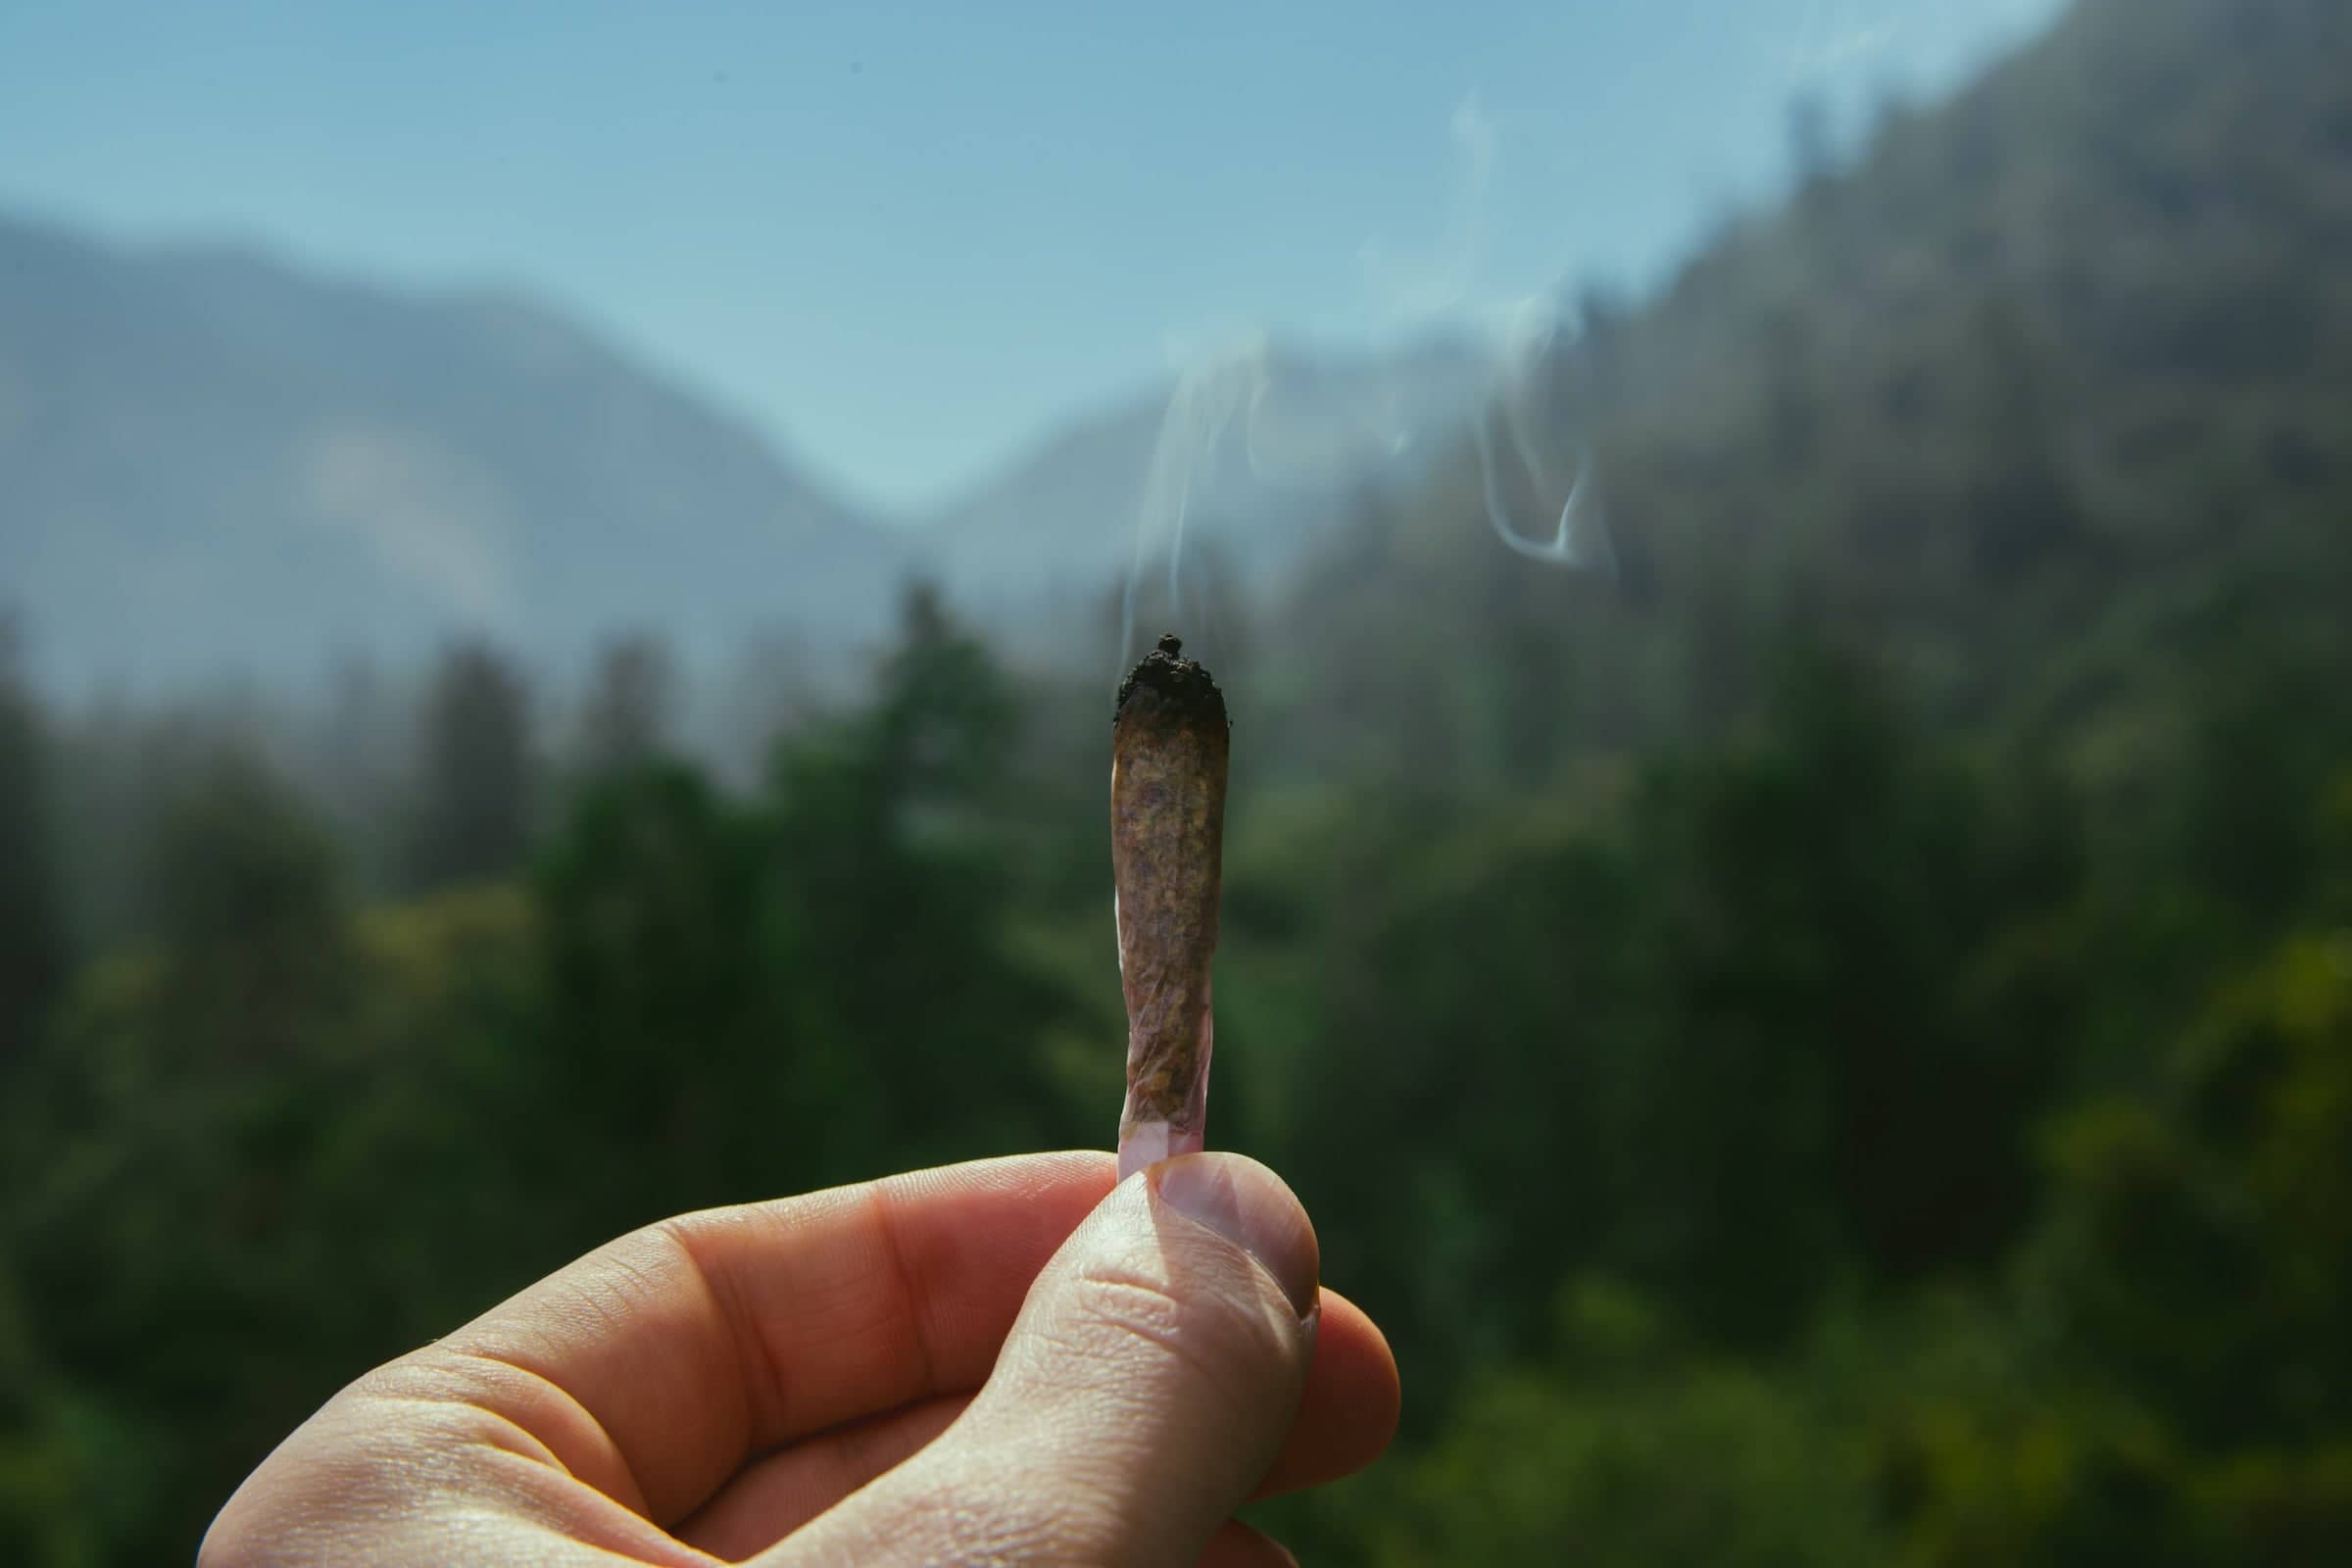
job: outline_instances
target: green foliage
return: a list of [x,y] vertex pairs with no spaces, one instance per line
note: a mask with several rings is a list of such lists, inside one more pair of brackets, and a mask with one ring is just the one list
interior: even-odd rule
[[31,1036],[65,979],[69,962],[65,913],[55,881],[57,869],[51,847],[56,816],[49,794],[48,740],[37,705],[23,684],[17,665],[17,640],[13,620],[0,614],[0,1068],[31,1048]]
[[[315,1112],[346,1079],[356,983],[324,840],[250,759],[228,756],[186,784],[149,847],[146,895],[162,936],[154,953],[99,964],[70,998],[7,1104],[6,1178],[14,1192],[7,1260],[36,1339],[27,1376],[35,1420],[67,1421],[65,1454],[93,1442],[90,1473],[111,1473],[126,1456],[148,1466],[172,1422],[214,1419],[226,1445],[257,1442],[256,1400],[283,1371],[248,1369],[243,1400],[220,1398],[241,1346],[298,1334],[310,1278],[300,1256],[331,1243],[280,1229],[289,1204],[306,1196],[289,1181],[318,1123]],[[110,1548],[169,1553],[188,1541],[199,1504],[182,1491],[129,1491],[108,1523]],[[190,1480],[222,1481],[218,1452],[191,1464]],[[156,1332],[159,1302],[171,1302],[171,1333]],[[50,1380],[74,1396],[40,1397]],[[316,1052],[321,1038],[339,1043],[332,1055]]]
[[[1297,601],[1230,637],[1236,724],[1213,1137],[1276,1161],[1315,1212],[1328,1275],[1387,1326],[1405,1371],[1408,1441],[1375,1477],[1269,1512],[1303,1552],[1377,1563],[2310,1564],[2352,1558],[2352,448],[2342,9],[2328,0],[2085,0],[2051,37],[1936,114],[1898,113],[1852,172],[1821,169],[1788,212],[1736,224],[1658,300],[1635,312],[1595,296],[1550,374],[1555,433],[1592,440],[1623,568],[1618,580],[1538,573],[1487,543],[1475,463],[1434,461],[1419,493],[1377,498]],[[445,662],[418,745],[411,873],[433,897],[355,909],[339,844],[255,752],[56,725],[0,683],[1,1021],[0,1338],[0,1556],[42,1565],[171,1560],[262,1451],[334,1387],[614,1231],[657,1214],[1009,1149],[1108,1140],[1120,1058],[1104,837],[1103,691],[1010,677],[920,589],[863,702],[802,716],[758,781],[727,788],[667,751],[652,655],[613,656],[562,810],[544,823],[520,681],[481,649]],[[42,798],[62,806],[74,902],[108,942],[69,978],[38,861]]]
[[428,889],[508,874],[524,860],[535,821],[538,765],[531,739],[528,695],[521,678],[502,654],[484,643],[466,643],[446,652],[426,699],[418,749],[421,766],[406,868],[410,887]]
[[2341,932],[2289,938],[2244,978],[2224,987],[2172,1054],[2162,1086],[2147,1099],[2096,1102],[2058,1123],[2051,1157],[2064,1185],[2031,1275],[2060,1331],[2086,1366],[2128,1389],[2186,1446],[2208,1452],[2338,1439],[2352,1428],[2352,1352],[2340,1329],[2352,1316],[2352,955]]
[[1559,1561],[1650,1568],[1736,1562],[1802,1568],[1889,1561],[1891,1539],[1877,1507],[1861,1436],[1822,1393],[1754,1365],[1690,1352],[1643,1299],[1598,1280],[1582,1280],[1564,1293],[1558,1346],[1545,1361],[1483,1379],[1465,1395],[1442,1441],[1412,1467],[1400,1492],[1363,1529],[1366,1561],[1391,1565]]
[[651,636],[637,635],[612,640],[599,654],[594,681],[581,713],[575,762],[593,776],[644,763],[670,749],[675,676],[665,646]]
[[[919,598],[873,707],[799,737],[778,755],[774,787],[750,801],[725,797],[681,763],[612,768],[581,792],[522,887],[480,886],[355,917],[343,907],[331,844],[260,761],[231,754],[188,781],[159,826],[145,875],[155,944],[88,968],[0,1100],[0,1172],[12,1197],[0,1235],[0,1535],[28,1562],[147,1561],[182,1554],[237,1478],[331,1389],[621,1229],[676,1210],[870,1176],[900,1166],[1081,1140],[1098,1118],[1073,1114],[1036,1044],[1066,1012],[1059,996],[1000,939],[1010,861],[989,815],[1003,796],[1013,702],[985,655]],[[117,1502],[85,1516],[76,1499],[104,1485]]]

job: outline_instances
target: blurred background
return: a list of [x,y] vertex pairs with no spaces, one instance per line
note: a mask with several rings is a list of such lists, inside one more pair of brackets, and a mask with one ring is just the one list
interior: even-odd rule
[[0,1559],[42,1566],[181,1561],[238,1478],[334,1389],[615,1232],[662,1215],[968,1156],[1110,1141],[1124,1056],[1106,857],[1107,711],[1121,666],[1170,629],[1218,672],[1236,719],[1211,1139],[1274,1162],[1317,1216],[1328,1276],[1388,1328],[1408,1391],[1400,1446],[1369,1477],[1264,1514],[1310,1560],[1401,1564],[2288,1564],[2352,1562],[2352,11],[2336,0],[1689,0],[1643,6],[1179,8],[44,6],[0,2]]

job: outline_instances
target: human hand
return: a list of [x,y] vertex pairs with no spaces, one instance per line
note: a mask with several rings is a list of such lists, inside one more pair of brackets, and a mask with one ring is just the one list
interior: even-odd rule
[[1399,1386],[1386,1342],[1357,1307],[1318,1286],[1318,1252],[1309,1221],[1282,1182],[1257,1162],[1219,1152],[1166,1161],[1114,1189],[1109,1155],[1071,1152],[980,1162],[664,1221],[599,1249],[441,1341],[367,1375],[329,1400],[245,1482],[207,1534],[198,1568],[454,1562],[824,1565],[979,1563],[1242,1568],[1290,1561],[1281,1547],[1230,1516],[1243,1500],[1332,1481],[1377,1458],[1396,1427]]

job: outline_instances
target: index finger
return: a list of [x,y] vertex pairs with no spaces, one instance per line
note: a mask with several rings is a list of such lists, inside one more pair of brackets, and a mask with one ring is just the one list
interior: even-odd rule
[[1076,1152],[1012,1157],[920,1171],[819,1193],[675,1217],[623,1237],[538,1282],[421,1354],[469,1361],[481,1400],[540,1440],[572,1474],[660,1522],[686,1514],[755,1453],[854,1418],[935,1394],[978,1386],[1038,1270],[1114,1182],[1108,1154]]
[[[665,1525],[689,1514],[756,1454],[861,1417],[981,1386],[1038,1272],[1115,1181],[1111,1155],[1077,1152],[1010,1157],[921,1171],[812,1195],[683,1216],[627,1236],[540,1282],[424,1354],[462,1360],[470,1396],[538,1439],[572,1475]],[[1326,1316],[1298,1429],[1270,1482],[1280,1487],[1344,1473],[1375,1457],[1396,1423],[1396,1376],[1384,1341],[1363,1315],[1343,1303]]]

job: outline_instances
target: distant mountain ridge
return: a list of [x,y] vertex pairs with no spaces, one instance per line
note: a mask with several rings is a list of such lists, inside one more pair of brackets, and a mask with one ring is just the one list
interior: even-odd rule
[[[1268,345],[1077,416],[964,496],[906,526],[882,526],[793,467],[741,419],[646,370],[579,322],[514,292],[400,292],[323,276],[234,247],[118,250],[53,225],[0,217],[0,604],[28,617],[36,668],[64,688],[170,691],[247,674],[270,686],[302,681],[345,651],[409,662],[451,636],[480,630],[539,664],[575,665],[599,638],[649,629],[707,666],[776,630],[819,661],[837,661],[876,635],[908,573],[933,575],[988,629],[1010,642],[1117,588],[1144,539],[1149,565],[1165,565],[1169,482],[1184,489],[1189,557],[1205,544],[1229,566],[1262,580],[1304,553],[1366,483],[1400,476],[1446,442],[1486,388],[1487,359],[1460,342],[1434,340],[1383,355]],[[1160,447],[1172,411],[1202,440]],[[1201,425],[1202,405],[1222,399],[1229,417]]]
[[[1547,732],[1628,746],[1721,733],[1756,710],[1790,632],[1860,651],[1912,678],[1957,723],[1998,719],[2105,790],[2191,763],[2175,710],[2182,669],[2214,681],[2258,656],[2287,663],[2340,644],[2352,589],[2343,498],[2352,473],[2352,8],[2339,0],[2079,0],[2057,23],[1940,102],[1891,109],[1856,160],[1807,177],[1787,201],[1732,220],[1652,298],[1624,307],[1597,298],[1556,355],[1553,426],[1589,436],[1620,576],[1532,571],[1510,553],[1462,548],[1485,524],[1479,454],[1465,449],[1400,508],[1368,510],[1348,556],[1266,613],[1253,670],[1315,699],[1277,722],[1316,770],[1470,755],[1523,769]],[[1219,678],[1248,691],[1253,666],[1221,660]]]
[[991,478],[920,520],[918,558],[974,609],[1005,611],[1041,597],[1101,592],[1136,567],[1140,537],[1145,566],[1163,569],[1179,493],[1189,546],[1209,545],[1245,575],[1263,578],[1300,556],[1368,484],[1414,474],[1421,460],[1459,439],[1489,384],[1492,358],[1460,339],[1434,338],[1394,351],[1343,353],[1293,343],[1259,342],[1186,371],[1054,430]]
[[788,466],[742,422],[642,369],[564,316],[506,293],[404,294],[322,279],[240,250],[117,252],[52,227],[0,218],[0,597],[29,616],[40,667],[63,683],[170,688],[239,670],[280,681],[343,648],[406,657],[466,628],[487,629],[531,659],[566,660],[611,631],[648,626],[698,654],[776,622],[845,640],[880,626],[906,559],[904,543]]

